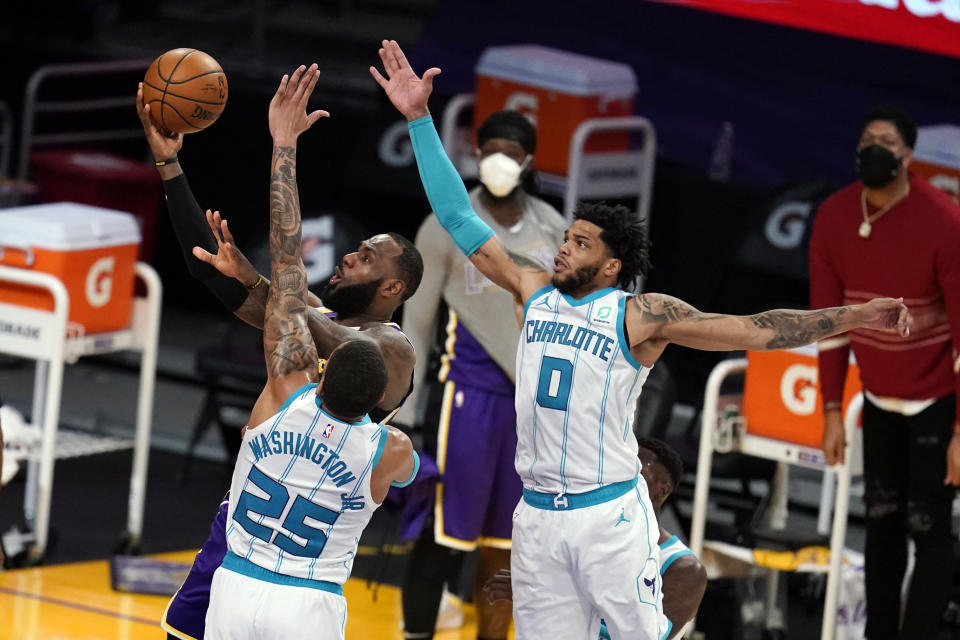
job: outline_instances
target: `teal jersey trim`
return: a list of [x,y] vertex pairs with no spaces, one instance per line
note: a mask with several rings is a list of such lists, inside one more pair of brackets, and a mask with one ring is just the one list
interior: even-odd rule
[[567,294],[563,293],[561,294],[564,300],[571,306],[580,306],[587,304],[616,290],[615,288],[609,287],[605,287],[589,294],[579,299],[574,298]]
[[388,436],[388,430],[383,424],[379,424],[380,437],[376,451],[373,459],[372,468],[375,468],[379,462],[386,444]]
[[533,507],[545,510],[566,511],[597,505],[617,498],[629,492],[637,486],[638,478],[608,485],[602,488],[578,494],[550,494],[533,491],[525,488],[523,490],[523,500]]
[[316,389],[319,383],[308,383],[297,389],[289,396],[287,398],[277,411],[278,414],[288,408],[293,402],[295,400],[302,395],[309,389]]
[[661,638],[661,640],[665,640],[669,637],[673,627],[673,625],[672,621],[667,618],[666,617],[667,623],[668,623],[667,628],[664,634]]
[[553,285],[547,285],[533,293],[527,300],[524,304],[524,320],[531,305],[535,298],[538,298],[542,295],[549,295],[554,289]]
[[228,550],[221,565],[225,569],[256,579],[274,584],[309,588],[328,592],[343,596],[343,590],[342,585],[325,581],[314,580],[276,573],[253,563],[247,559],[243,558]]
[[661,577],[666,571],[675,561],[681,557],[690,555],[691,556],[693,555],[692,551],[685,549],[670,556],[663,564],[660,568]]
[[659,546],[661,549],[665,548],[674,542],[679,540],[678,536],[674,535],[673,535],[665,541],[659,544]]
[[416,477],[420,468],[420,458],[417,452],[413,450],[414,463],[414,467],[410,476],[407,480],[400,482],[395,481],[391,482],[391,486],[402,488],[410,485]]
[[621,350],[625,358],[636,370],[643,370],[643,365],[636,360],[630,351],[630,346],[627,341],[624,329],[626,318],[625,304],[627,299],[634,296],[624,296],[618,301],[619,313],[619,321],[617,327],[617,333]]

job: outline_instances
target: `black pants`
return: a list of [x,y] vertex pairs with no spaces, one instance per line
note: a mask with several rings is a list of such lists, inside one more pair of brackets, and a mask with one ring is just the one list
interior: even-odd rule
[[[946,473],[946,452],[955,418],[955,397],[951,395],[941,399],[916,416],[906,416],[882,410],[865,399],[863,418],[863,451],[867,514],[865,560],[865,579],[867,607],[866,637],[870,640],[903,640],[915,638],[934,638],[951,590],[952,570],[951,507],[955,489],[943,484]],[[907,536],[912,538],[916,546],[915,564],[901,627],[901,588],[907,561]]]

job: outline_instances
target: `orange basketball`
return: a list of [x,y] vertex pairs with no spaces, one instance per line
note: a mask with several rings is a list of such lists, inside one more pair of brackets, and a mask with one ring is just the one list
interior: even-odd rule
[[150,115],[159,126],[172,132],[189,133],[199,131],[211,125],[221,114],[226,104],[228,93],[227,79],[220,65],[210,55],[195,49],[179,48],[168,51],[153,61],[146,73],[143,84],[143,99],[145,105],[150,105]]

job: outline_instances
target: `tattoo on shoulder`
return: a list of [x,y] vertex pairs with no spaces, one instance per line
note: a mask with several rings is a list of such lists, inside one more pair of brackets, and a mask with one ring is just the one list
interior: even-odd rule
[[690,319],[695,320],[706,319],[705,315],[695,308],[679,299],[668,296],[656,294],[645,294],[634,297],[635,303],[640,311],[645,322],[658,323],[664,323]]
[[508,256],[515,265],[530,271],[540,273],[549,273],[547,269],[543,264],[536,260],[527,256],[516,253],[510,250],[506,250]]

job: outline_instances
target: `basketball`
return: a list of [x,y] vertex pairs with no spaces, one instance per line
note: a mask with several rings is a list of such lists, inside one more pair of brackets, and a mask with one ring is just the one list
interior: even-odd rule
[[177,48],[162,54],[148,67],[143,84],[143,99],[145,105],[150,105],[150,115],[157,125],[169,131],[186,134],[199,131],[213,124],[221,114],[226,104],[228,93],[227,79],[222,69],[215,59],[200,50],[186,48]]

